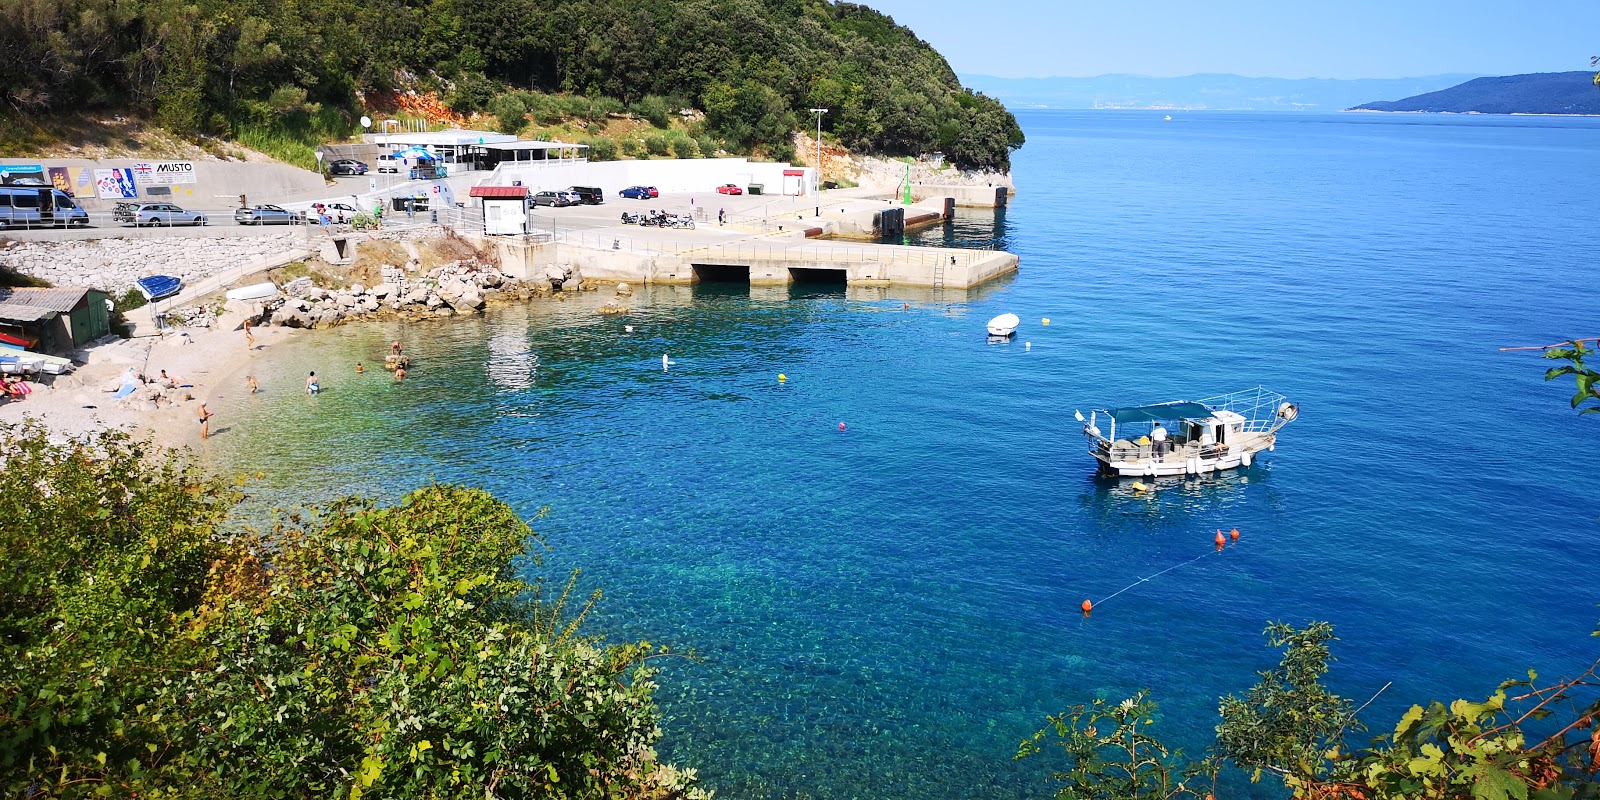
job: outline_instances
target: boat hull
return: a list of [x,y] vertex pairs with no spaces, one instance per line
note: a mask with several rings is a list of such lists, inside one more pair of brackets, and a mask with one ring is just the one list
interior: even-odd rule
[[141,278],[136,281],[136,288],[149,300],[156,300],[177,294],[181,290],[182,281],[176,277],[166,276],[151,276],[145,278]]
[[277,286],[270,281],[228,290],[224,295],[231,300],[245,301],[266,300],[276,297],[278,293]]
[[1270,437],[1264,446],[1248,448],[1233,448],[1223,453],[1204,456],[1175,451],[1160,457],[1114,459],[1100,448],[1094,448],[1089,452],[1100,462],[1102,470],[1110,474],[1127,477],[1167,477],[1210,474],[1248,467],[1253,464],[1262,452],[1275,449],[1275,437]]
[[1018,315],[1008,313],[997,316],[988,322],[986,328],[989,335],[999,337],[1008,337],[1012,335],[1020,323]]

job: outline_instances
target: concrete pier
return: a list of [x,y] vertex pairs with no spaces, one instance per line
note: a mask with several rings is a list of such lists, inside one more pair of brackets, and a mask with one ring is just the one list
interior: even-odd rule
[[[707,280],[746,280],[754,287],[817,282],[849,285],[971,289],[1018,270],[1019,257],[1005,251],[920,247],[880,244],[881,239],[917,227],[943,223],[959,204],[951,195],[933,197],[906,207],[863,189],[846,189],[815,196],[744,197],[693,197],[673,208],[666,197],[633,205],[620,199],[600,207],[580,207],[533,213],[532,224],[543,233],[526,236],[484,238],[483,243],[498,249],[503,270],[518,277],[537,278],[550,268],[573,268],[586,279],[652,285],[685,285]],[[642,227],[620,223],[618,209],[644,211],[657,203],[698,221],[693,229]],[[469,219],[455,226],[464,232],[471,227]]]

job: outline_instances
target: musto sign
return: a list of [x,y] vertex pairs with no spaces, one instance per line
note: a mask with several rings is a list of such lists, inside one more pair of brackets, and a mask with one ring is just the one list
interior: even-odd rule
[[148,186],[165,186],[198,183],[194,162],[182,161],[175,162],[146,162],[136,163],[133,169],[139,183]]

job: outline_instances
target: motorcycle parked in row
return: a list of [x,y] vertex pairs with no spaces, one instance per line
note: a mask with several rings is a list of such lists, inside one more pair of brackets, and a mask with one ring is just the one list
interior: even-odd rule
[[651,227],[693,229],[695,224],[691,216],[664,212],[657,210],[651,210],[643,213],[635,214],[623,212],[621,216],[622,223]]

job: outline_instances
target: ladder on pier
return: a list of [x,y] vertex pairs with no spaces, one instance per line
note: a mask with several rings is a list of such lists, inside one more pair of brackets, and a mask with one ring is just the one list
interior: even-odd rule
[[944,266],[942,258],[936,258],[934,266],[932,284],[934,289],[944,289]]

